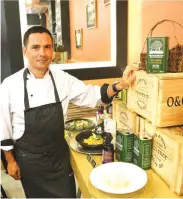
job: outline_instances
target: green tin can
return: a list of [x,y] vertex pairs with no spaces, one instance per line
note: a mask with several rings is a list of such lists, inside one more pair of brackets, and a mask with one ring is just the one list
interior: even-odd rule
[[121,93],[122,91],[122,98],[121,99],[123,104],[127,105],[127,89],[122,89]]
[[147,170],[151,168],[151,164],[152,150],[152,138],[151,138],[147,136],[143,136],[137,137],[139,136],[134,135],[134,141],[133,158],[134,158],[133,163],[137,165],[142,168],[142,169]]
[[168,37],[148,37],[147,40],[147,58],[146,62],[147,70],[148,73],[166,73],[168,69]]
[[116,160],[124,162],[127,162],[132,163],[133,161],[133,152],[134,134],[132,132],[125,129],[122,130],[118,129],[116,133]]
[[121,101],[122,97],[122,91],[120,91],[119,93],[118,91],[118,96]]
[[127,89],[122,89],[119,93],[118,91],[118,96],[120,100],[121,100],[124,105],[127,105]]

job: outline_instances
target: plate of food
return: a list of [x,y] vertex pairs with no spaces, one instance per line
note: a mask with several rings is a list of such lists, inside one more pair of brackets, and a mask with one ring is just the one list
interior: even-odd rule
[[70,148],[77,152],[84,154],[97,155],[101,155],[102,153],[102,149],[88,149],[84,148],[76,141],[75,137],[72,137],[69,142],[69,146],[72,147]]
[[90,130],[96,127],[95,126],[95,125],[93,121],[88,119],[73,119],[75,120],[70,120],[65,123],[65,129],[71,131],[79,131]]
[[134,192],[144,187],[147,182],[147,175],[145,171],[139,167],[131,163],[119,162],[111,162],[113,163],[109,163],[103,164],[93,169],[90,175],[90,180],[92,185],[98,189],[105,192],[115,194],[126,194]]
[[84,131],[78,134],[75,138],[78,143],[85,149],[102,149],[103,147],[104,140],[103,135],[97,135],[95,131],[91,131],[91,130],[89,131]]

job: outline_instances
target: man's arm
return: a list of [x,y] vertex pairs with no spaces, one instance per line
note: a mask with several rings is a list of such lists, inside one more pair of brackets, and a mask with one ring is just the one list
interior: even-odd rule
[[10,175],[15,179],[17,180],[20,179],[20,170],[14,156],[13,152],[11,151],[13,148],[12,131],[11,116],[10,111],[10,107],[9,102],[10,104],[10,99],[8,87],[8,83],[9,82],[5,81],[0,85],[0,123],[1,121],[0,130],[0,134],[1,148],[3,151],[5,155],[5,158],[7,162],[7,168],[9,175]]
[[[70,100],[75,104],[81,106],[95,107],[97,104],[102,102],[107,104],[111,102],[114,96],[117,92],[114,92],[112,85],[106,84],[105,84],[101,87],[97,86],[89,85],[86,86],[83,82],[72,76],[68,75],[66,76],[68,76],[69,88],[68,86],[69,93],[68,95]],[[117,90],[126,89],[128,88],[131,83],[135,80],[135,76],[134,71],[136,70],[140,70],[140,68],[136,68],[134,67],[132,68],[127,66],[123,74],[122,80],[116,86]]]

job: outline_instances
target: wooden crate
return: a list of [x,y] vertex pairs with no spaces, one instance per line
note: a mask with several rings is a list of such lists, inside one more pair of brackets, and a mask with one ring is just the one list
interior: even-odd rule
[[133,86],[128,89],[128,98],[127,105],[128,109],[136,112],[140,115],[151,121],[153,125],[160,127],[165,127],[169,126],[182,125],[183,123],[183,73],[176,73],[154,74],[148,74],[144,71],[136,71],[136,80]]
[[135,130],[136,128],[135,134],[138,136],[142,133],[146,132],[145,131],[145,121],[147,120],[139,115],[137,115],[136,118],[136,126]]
[[152,124],[146,121],[145,126],[145,131],[148,135],[153,136],[153,142],[152,159],[151,166],[154,171],[169,185],[170,185],[170,189],[175,192],[179,195],[183,195],[183,127],[159,128],[152,126]]
[[125,106],[120,100],[114,100],[113,103],[113,119],[116,120],[117,124],[117,129],[125,128],[129,128],[130,129],[134,132],[136,131],[136,113],[134,112],[129,111]]

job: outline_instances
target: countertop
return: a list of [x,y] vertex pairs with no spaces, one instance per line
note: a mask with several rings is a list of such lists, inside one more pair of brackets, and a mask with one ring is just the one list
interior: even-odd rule
[[[123,195],[112,194],[106,193],[97,189],[91,184],[89,179],[90,175],[91,172],[93,168],[86,158],[87,156],[88,155],[77,152],[70,148],[70,150],[71,164],[80,188],[83,198],[128,198],[126,197],[133,198],[182,198],[182,196],[178,196],[176,193],[172,193],[170,190],[168,185],[151,169],[147,171],[146,170],[148,177],[148,181],[146,185],[142,189],[130,194],[126,195],[127,194]],[[97,166],[101,164],[101,155],[91,155],[92,159],[94,159],[97,165]],[[70,137],[66,136],[68,142],[69,144],[69,138]]]

